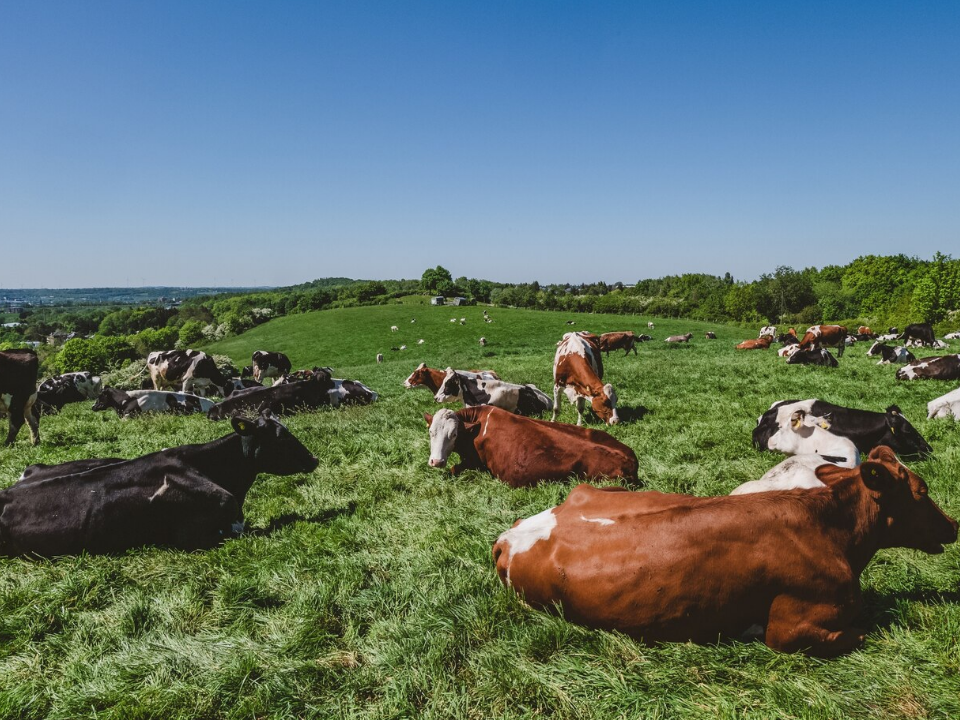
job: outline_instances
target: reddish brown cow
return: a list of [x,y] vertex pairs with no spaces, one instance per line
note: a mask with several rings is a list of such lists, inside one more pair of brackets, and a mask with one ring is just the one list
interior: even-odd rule
[[857,335],[872,335],[874,334],[870,327],[866,326],[859,326],[857,330]]
[[758,339],[748,339],[735,346],[737,350],[744,350],[767,349],[770,347],[773,338],[767,334]]
[[837,347],[837,357],[842,357],[844,351],[847,334],[847,327],[839,325],[817,325],[809,327],[798,346],[800,350],[820,349],[824,347]]
[[543,421],[517,415],[493,406],[485,405],[465,408],[456,412],[448,409],[439,410],[435,416],[423,414],[430,429],[431,453],[429,463],[431,467],[444,467],[450,454],[456,451],[462,461],[451,469],[455,474],[467,469],[485,470],[512,487],[530,486],[542,481],[564,481],[572,476],[588,479],[616,477],[637,481],[638,461],[633,450],[602,431]]
[[629,355],[630,350],[637,354],[636,344],[638,339],[636,335],[631,331],[625,331],[621,332],[612,332],[604,333],[599,336],[600,351],[609,354],[612,350],[625,349],[625,355]]
[[[432,394],[436,394],[442,385],[446,376],[446,371],[427,367],[425,363],[421,363],[404,382],[404,387],[408,389],[419,387],[426,387]],[[485,379],[499,380],[499,377],[493,370],[479,370],[475,371],[457,371],[471,377],[481,377]]]
[[722,497],[702,497],[577,486],[563,504],[521,521],[498,538],[492,550],[500,579],[522,594],[527,602],[547,609],[560,602],[565,618],[593,627],[618,630],[648,642],[673,641],[715,642],[720,637],[738,637],[765,625],[765,644],[776,650],[830,657],[860,647],[865,632],[853,626],[861,605],[859,576],[879,548],[910,547],[932,554],[943,552],[943,545],[957,541],[957,524],[928,497],[926,483],[897,461],[893,451],[883,446],[874,449],[861,466],[850,469],[827,465],[815,469],[825,487]]
[[577,425],[582,425],[584,401],[589,398],[594,413],[607,424],[617,424],[619,420],[616,410],[617,396],[612,384],[602,384],[603,372],[603,365],[598,336],[588,332],[565,333],[562,340],[558,342],[554,363],[554,406],[552,420],[556,421],[559,413],[560,405],[560,392],[562,388],[570,402],[576,406],[578,418]]

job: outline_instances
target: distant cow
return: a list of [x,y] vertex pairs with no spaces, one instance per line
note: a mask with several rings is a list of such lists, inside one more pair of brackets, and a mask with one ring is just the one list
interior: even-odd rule
[[284,353],[258,350],[253,353],[252,358],[252,376],[254,380],[261,383],[267,378],[278,378],[290,372],[292,367],[290,360]]
[[648,329],[654,329],[655,327],[654,323],[652,321],[648,321],[647,325]]
[[896,379],[901,380],[926,379],[945,380],[955,380],[960,379],[960,354],[954,355],[936,356],[915,360],[897,370]]
[[147,365],[155,391],[170,388],[192,394],[205,395],[209,389],[223,396],[227,379],[223,376],[210,356],[201,351],[189,349],[185,350],[157,351],[148,354]]
[[688,333],[684,335],[678,335],[670,336],[664,340],[669,343],[688,343],[693,337],[693,333]]
[[816,365],[828,367],[838,367],[839,363],[826,349],[801,349],[802,345],[797,345],[797,350],[788,356],[787,360],[787,364],[801,364]]
[[456,411],[441,409],[434,416],[423,414],[430,431],[430,467],[444,467],[451,453],[458,452],[462,462],[451,470],[455,474],[471,468],[486,471],[512,487],[530,486],[542,481],[564,481],[572,476],[588,479],[608,477],[636,481],[638,464],[634,451],[605,432],[527,418],[490,406],[476,406]]
[[957,523],[934,504],[922,479],[900,463],[890,448],[878,448],[862,466],[853,469],[825,467],[818,473],[828,487],[722,497],[700,497],[579,485],[559,505],[513,524],[493,545],[493,556],[500,579],[536,608],[559,608],[567,620],[600,629],[616,630],[646,642],[680,642],[715,643],[719,637],[739,637],[759,626],[766,644],[774,650],[828,657],[850,652],[862,645],[865,633],[854,625],[862,614],[860,575],[879,548],[908,547],[935,554],[957,539]]
[[[408,389],[423,387],[429,390],[431,394],[436,394],[444,380],[446,375],[446,371],[427,367],[426,363],[421,363],[402,384]],[[480,377],[499,381],[499,376],[492,370],[471,371],[457,370],[460,375],[473,378]]]
[[760,329],[758,337],[769,336],[772,338],[777,336],[777,326],[765,326]]
[[115,458],[82,461],[26,469],[23,480],[0,492],[0,553],[7,556],[34,554],[44,556],[115,553],[144,545],[162,545],[187,550],[209,549],[233,534],[242,517],[242,508],[247,492],[260,472],[282,475],[313,471],[319,462],[285,427],[267,413],[255,420],[233,418],[234,433],[205,444],[180,446],[125,461]]
[[115,410],[118,416],[125,418],[134,417],[144,412],[184,415],[209,411],[216,404],[211,400],[190,394],[177,392],[145,390],[125,391],[109,387],[102,390],[92,408],[94,411]]
[[290,414],[302,409],[312,409],[331,404],[328,392],[336,387],[327,371],[319,371],[306,380],[297,381],[238,392],[218,403],[208,411],[207,415],[210,420],[223,420],[233,415],[251,411],[256,412],[268,407],[276,415]]
[[101,378],[85,371],[67,373],[60,375],[54,376],[41,383],[37,391],[37,402],[34,410],[41,413],[56,412],[62,409],[66,404],[96,399],[101,389]]
[[479,341],[479,345],[481,346],[485,346],[487,345],[487,341],[485,337],[480,337]]
[[927,323],[917,323],[906,326],[904,330],[896,339],[906,342],[913,340],[919,341],[922,345],[931,346],[935,346],[935,338],[932,326]]
[[749,339],[742,342],[735,346],[735,349],[741,350],[745,350],[768,349],[770,346],[773,338],[769,335],[765,335],[758,339]]
[[868,336],[873,339],[874,334],[870,327],[860,325],[857,330],[857,335],[862,336]]
[[960,339],[960,331],[956,331],[958,332],[947,333],[949,334],[944,335],[944,339],[949,340]]
[[900,347],[892,348],[877,340],[867,352],[867,356],[878,356],[881,358],[877,364],[898,364],[907,363],[915,360],[915,356],[904,347]]
[[497,380],[466,376],[448,367],[444,379],[435,395],[435,402],[440,403],[460,399],[466,407],[489,405],[526,416],[540,415],[553,409],[553,403],[547,395],[531,384],[525,385],[515,384]]
[[627,356],[632,349],[636,356],[637,352],[636,346],[637,340],[635,334],[631,331],[615,332],[603,333],[599,337],[600,350],[608,355],[612,351],[620,349],[624,350]]
[[602,384],[603,372],[603,365],[598,336],[585,332],[571,332],[563,335],[562,340],[557,343],[553,369],[554,383],[554,403],[552,420],[556,422],[560,408],[560,393],[562,389],[568,399],[577,408],[577,425],[582,425],[584,401],[589,398],[594,413],[604,422],[611,425],[620,422],[616,410],[617,396],[612,384]]
[[960,420],[960,387],[940,397],[928,402],[928,419],[944,417],[953,417]]
[[816,350],[825,347],[837,347],[837,357],[842,357],[846,342],[847,334],[847,327],[839,325],[815,325],[808,328],[800,342],[800,350]]
[[39,417],[34,408],[37,397],[36,389],[39,361],[35,352],[31,350],[9,350],[0,352],[0,415],[9,414],[9,428],[5,444],[12,444],[25,421],[28,425],[33,445],[40,443],[39,427]]
[[399,329],[399,327],[395,325],[394,325],[390,327],[391,332],[397,332]]
[[708,331],[706,332],[705,333],[705,338],[708,339],[717,339],[716,333],[712,331]]
[[378,364],[383,362],[384,361],[384,357],[382,353],[377,353],[376,357],[376,361]]

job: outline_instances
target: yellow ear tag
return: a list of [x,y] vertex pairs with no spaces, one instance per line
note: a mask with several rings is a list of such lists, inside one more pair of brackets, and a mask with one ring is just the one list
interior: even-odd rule
[[244,432],[247,428],[247,424],[244,422],[240,421],[239,423],[238,421],[238,429]]
[[829,429],[829,424],[825,423],[827,422],[822,422],[819,426],[823,429]]
[[875,476],[877,475],[877,471],[874,469],[872,470],[871,471],[871,475]]
[[890,430],[891,434],[895,433],[895,429],[891,427]]

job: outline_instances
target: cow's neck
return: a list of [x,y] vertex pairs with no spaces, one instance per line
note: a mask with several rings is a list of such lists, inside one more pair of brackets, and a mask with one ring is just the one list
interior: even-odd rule
[[253,456],[253,445],[256,441],[254,436],[243,438],[236,434],[232,433],[217,440],[201,445],[189,446],[184,458],[210,480],[229,492],[242,508],[244,500],[258,473],[257,464]]
[[446,376],[446,373],[436,370],[427,367],[426,370],[428,377],[425,383],[432,392],[436,393],[440,388]]
[[844,548],[844,553],[857,578],[883,544],[883,532],[880,508],[870,492],[859,477],[849,476],[832,487],[836,505],[835,510],[838,522],[833,532],[838,535],[839,544]]

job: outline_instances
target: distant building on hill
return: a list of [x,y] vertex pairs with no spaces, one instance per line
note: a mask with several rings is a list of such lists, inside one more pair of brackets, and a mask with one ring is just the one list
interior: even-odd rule
[[467,298],[461,296],[453,297],[453,305],[458,306],[465,306],[471,304]]
[[445,305],[445,300],[444,296],[435,296],[431,298],[431,305],[440,306]]

